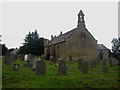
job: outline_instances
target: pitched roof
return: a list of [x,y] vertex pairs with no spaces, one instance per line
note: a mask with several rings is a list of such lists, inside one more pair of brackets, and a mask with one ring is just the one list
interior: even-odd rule
[[63,34],[58,36],[59,37],[56,37],[52,40],[50,41],[48,45],[56,44],[62,42],[66,41],[64,40],[66,39],[72,35],[76,30],[76,28],[74,29],[69,31]]
[[104,50],[106,50],[109,49],[102,44],[97,44],[97,49]]

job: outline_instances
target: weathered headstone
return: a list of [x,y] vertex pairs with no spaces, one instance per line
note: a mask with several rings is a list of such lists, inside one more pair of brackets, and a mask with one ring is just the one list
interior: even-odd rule
[[92,60],[91,63],[91,68],[96,68],[97,66],[97,60]]
[[82,66],[82,73],[84,74],[89,73],[89,65],[88,61],[83,61]]
[[24,61],[24,55],[20,54],[18,54],[17,57],[18,59]]
[[13,69],[15,71],[19,71],[19,69],[20,65],[18,64],[14,64]]
[[49,64],[53,64],[53,60],[54,62],[53,56],[50,56]]
[[70,64],[73,64],[72,56],[69,56],[69,60]]
[[10,54],[10,60],[11,62],[15,62],[17,59],[17,54],[11,53]]
[[82,67],[83,59],[81,57],[78,61],[78,69],[82,69]]
[[102,69],[103,73],[107,73],[108,72],[107,61],[106,60],[102,60]]
[[58,75],[66,75],[66,62],[63,58],[59,58],[58,61],[58,67],[59,65],[58,70]]
[[72,68],[70,64],[67,64],[67,70],[71,70]]
[[39,57],[35,57],[35,60],[33,62],[33,66],[32,70],[36,70],[36,62],[41,59]]
[[11,64],[10,63],[10,52],[8,52],[5,54],[4,63],[7,65]]
[[44,60],[38,60],[36,63],[36,75],[46,75],[46,61]]
[[33,64],[34,59],[34,55],[30,54],[28,54],[28,63],[32,63]]

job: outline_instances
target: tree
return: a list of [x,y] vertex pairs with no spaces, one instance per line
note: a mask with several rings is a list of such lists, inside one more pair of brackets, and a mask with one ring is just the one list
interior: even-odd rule
[[120,56],[120,38],[116,39],[118,38],[113,38],[112,42],[111,40],[112,46],[112,56],[114,57],[118,57],[119,54]]
[[18,53],[25,54],[31,54],[39,56],[40,55],[44,53],[44,38],[40,37],[42,38],[39,38],[39,35],[37,31],[35,29],[35,31],[31,33],[30,31],[25,37],[24,41],[23,46],[20,47]]
[[2,55],[5,55],[8,50],[8,48],[4,45],[6,44],[2,44]]

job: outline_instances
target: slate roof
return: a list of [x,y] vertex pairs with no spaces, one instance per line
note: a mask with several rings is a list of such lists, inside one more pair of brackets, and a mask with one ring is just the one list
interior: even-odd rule
[[109,49],[102,44],[97,44],[97,49],[102,50],[106,50]]
[[66,41],[64,40],[70,37],[76,30],[76,28],[74,29],[69,31],[63,34],[58,36],[59,37],[55,37],[53,40],[52,39],[48,45],[56,44],[62,42]]

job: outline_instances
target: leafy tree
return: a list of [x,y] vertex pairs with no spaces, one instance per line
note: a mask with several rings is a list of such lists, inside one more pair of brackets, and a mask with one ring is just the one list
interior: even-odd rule
[[114,57],[118,57],[119,54],[120,56],[120,37],[119,39],[115,38],[113,38],[112,42],[111,40],[112,46],[112,56]]
[[2,55],[5,55],[8,50],[8,48],[4,45],[6,44],[2,44]]
[[31,33],[30,31],[25,37],[24,41],[23,46],[20,47],[18,53],[25,54],[31,54],[39,56],[40,55],[44,53],[44,38],[40,37],[42,38],[39,38],[39,35],[37,31],[35,29],[35,31]]

